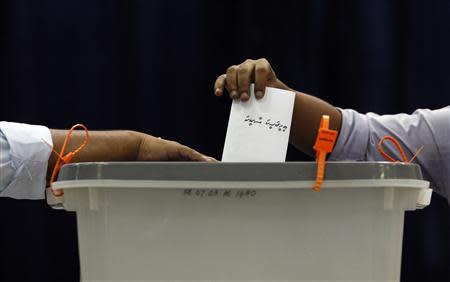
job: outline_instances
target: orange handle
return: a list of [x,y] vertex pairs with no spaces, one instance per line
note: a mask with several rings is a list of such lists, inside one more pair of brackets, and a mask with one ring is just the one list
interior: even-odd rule
[[[58,197],[64,194],[61,190],[57,192],[53,190],[53,183],[57,176],[60,170],[63,165],[69,163],[78,152],[84,147],[88,144],[88,129],[82,124],[75,124],[69,131],[65,139],[62,147],[59,153],[52,148],[52,151],[56,154],[58,158],[52,173],[50,180],[50,190],[54,196]],[[79,127],[83,128],[85,132],[85,136],[84,141],[77,149],[64,155],[67,145],[69,141],[74,130]],[[51,145],[46,142],[49,146]]]
[[[378,149],[383,158],[384,158],[389,161],[394,162],[400,162],[409,163],[413,161],[422,150],[425,146],[421,146],[410,160],[408,160],[400,144],[394,137],[390,136],[385,136],[379,141],[378,145]],[[385,141],[390,141],[394,146],[400,154],[401,160],[397,160],[392,157],[385,152],[383,146]]]
[[313,148],[316,152],[317,170],[316,181],[312,191],[319,192],[325,175],[325,170],[326,158],[327,154],[332,152],[334,146],[336,141],[338,132],[334,130],[329,129],[329,123],[330,117],[327,115],[323,115],[321,119],[320,126],[316,140],[315,144]]

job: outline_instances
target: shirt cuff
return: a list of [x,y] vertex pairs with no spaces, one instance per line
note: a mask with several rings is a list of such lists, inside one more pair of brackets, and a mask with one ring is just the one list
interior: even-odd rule
[[9,152],[11,165],[14,170],[14,175],[11,181],[0,193],[0,197],[9,197],[17,199],[45,199],[45,194],[46,180],[48,161],[51,151],[53,145],[50,130],[44,126],[31,125],[19,123],[7,122],[0,122],[0,130],[3,134],[9,145]]
[[366,116],[350,109],[340,109],[342,116],[342,123],[338,138],[332,153],[329,158],[329,160],[366,160],[366,153],[369,140],[369,127],[368,120]]
[[2,132],[0,130],[0,192],[4,190],[4,189],[11,181],[14,175],[15,171],[13,167],[10,155],[10,148],[8,143]]

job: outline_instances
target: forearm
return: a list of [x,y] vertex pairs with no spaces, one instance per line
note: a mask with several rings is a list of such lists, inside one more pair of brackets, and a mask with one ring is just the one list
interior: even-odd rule
[[313,146],[315,142],[320,122],[322,115],[330,115],[330,129],[340,131],[342,117],[340,112],[337,108],[322,100],[304,93],[296,92],[290,138],[290,142],[298,149],[309,155],[313,156],[314,154]]
[[[118,161],[131,161],[136,160],[141,140],[142,140],[142,133],[131,131],[89,131],[89,143],[73,158],[72,162]],[[84,142],[85,132],[81,130],[75,130],[72,134],[66,149],[65,154],[74,150]],[[67,134],[68,130],[57,130],[51,129],[51,134],[55,150],[59,153]],[[50,158],[48,164],[47,176],[51,175],[58,157],[53,153]]]
[[313,148],[316,138],[322,115],[330,115],[330,129],[339,131],[341,126],[342,117],[341,113],[337,108],[326,102],[316,97],[294,90],[286,85],[280,80],[276,79],[270,86],[295,92],[295,98],[290,137],[290,143],[294,145],[299,150],[311,156],[315,154]]

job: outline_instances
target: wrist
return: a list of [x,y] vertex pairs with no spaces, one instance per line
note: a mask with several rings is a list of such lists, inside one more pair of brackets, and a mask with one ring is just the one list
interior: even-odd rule
[[272,86],[276,88],[277,88],[281,89],[295,92],[296,91],[292,89],[282,82],[281,80],[277,79],[276,80]]

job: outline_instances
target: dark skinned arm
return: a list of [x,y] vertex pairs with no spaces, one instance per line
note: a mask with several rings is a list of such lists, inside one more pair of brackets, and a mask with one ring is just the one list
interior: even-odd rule
[[[72,160],[72,162],[120,161],[214,161],[214,159],[206,156],[188,147],[173,141],[166,140],[142,133],[133,131],[118,131],[89,131],[89,142]],[[67,153],[74,150],[83,143],[85,134],[83,130],[76,130],[72,134],[65,153]],[[51,132],[54,148],[59,153],[68,131],[51,129]],[[53,153],[49,159],[47,176],[50,177],[57,160],[57,156]]]

